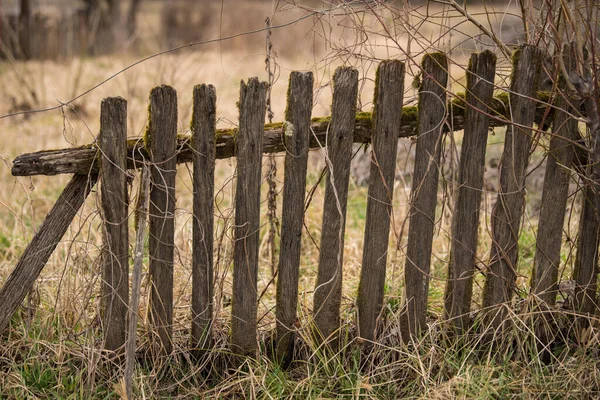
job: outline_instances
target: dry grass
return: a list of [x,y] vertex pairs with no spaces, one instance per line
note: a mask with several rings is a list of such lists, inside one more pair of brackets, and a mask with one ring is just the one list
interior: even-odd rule
[[[353,336],[354,305],[360,271],[367,189],[351,182],[344,254],[343,319],[350,332],[342,340],[341,352],[332,355],[317,347],[306,325],[299,330],[298,361],[286,372],[266,357],[265,347],[257,360],[249,360],[236,370],[227,370],[231,287],[234,160],[220,160],[216,167],[215,250],[216,297],[215,348],[201,365],[191,358],[187,350],[191,312],[191,166],[180,165],[177,186],[174,334],[176,351],[169,359],[151,364],[141,359],[134,372],[135,397],[206,398],[331,398],[339,396],[357,398],[590,398],[600,393],[599,335],[597,320],[580,335],[571,330],[574,317],[565,311],[556,311],[551,327],[556,337],[549,352],[540,351],[539,338],[531,328],[540,320],[530,297],[515,300],[506,330],[489,339],[479,321],[462,341],[449,342],[440,319],[449,249],[450,196],[439,196],[446,206],[440,212],[435,239],[430,294],[430,329],[420,340],[402,345],[398,326],[411,181],[413,140],[401,140],[394,197],[392,236],[389,250],[383,332],[368,365],[360,367],[360,345]],[[228,127],[236,124],[239,81],[254,75],[266,79],[263,33],[157,57],[121,74],[64,109],[0,119],[2,138],[0,179],[0,286],[5,282],[17,260],[69,177],[14,178],[10,173],[11,160],[20,153],[85,144],[95,140],[99,127],[99,103],[103,97],[120,95],[128,100],[128,135],[139,136],[145,128],[149,89],[160,84],[171,84],[179,93],[179,133],[188,133],[193,85],[212,82],[217,89],[219,126]],[[109,364],[100,350],[99,301],[101,223],[98,194],[92,194],[52,256],[0,345],[0,389],[6,398],[68,398],[125,397],[118,370]],[[418,72],[418,63],[424,50],[438,49],[451,53],[451,92],[463,91],[465,66],[469,53],[489,45],[489,39],[475,37],[475,30],[455,13],[441,6],[420,7],[393,14],[385,4],[373,9],[363,4],[364,13],[344,7],[274,32],[277,72],[272,94],[275,120],[283,119],[288,73],[293,70],[311,70],[315,75],[314,117],[330,114],[332,73],[339,64],[353,65],[361,71],[359,107],[368,111],[372,106],[374,71],[379,60],[397,57],[408,62],[406,102],[415,103],[415,92],[409,83]],[[0,116],[24,107],[41,108],[64,102],[137,60],[136,56],[128,55],[55,62],[0,63]],[[317,150],[311,154],[307,184],[316,188],[306,215],[300,276],[300,321],[309,321],[317,267],[324,185],[318,180],[325,163]],[[234,5],[226,0],[209,4],[210,15],[219,15],[203,30],[201,39],[262,27],[272,6],[269,2]],[[479,257],[483,266],[489,259],[489,220],[497,177],[494,161],[500,157],[503,140],[502,129],[490,136]],[[274,291],[265,239],[259,263],[259,323],[262,345],[266,347],[274,324]],[[526,289],[535,246],[536,210],[530,207],[523,230],[520,288]],[[446,143],[444,185],[451,189],[452,168],[456,170],[460,133]],[[155,2],[143,13],[143,36],[147,42],[156,37],[159,18]],[[281,4],[273,24],[292,20],[311,11],[299,4]],[[139,324],[140,349],[145,344],[148,283],[144,278]],[[493,27],[511,18],[512,9],[498,6],[498,15],[487,9]],[[507,87],[507,60],[499,63],[498,87]],[[572,246],[565,250],[565,277],[570,275]],[[568,234],[574,238],[577,209],[572,206],[574,215],[569,219]],[[541,186],[531,186],[529,194],[532,205],[540,194]],[[278,155],[278,189],[282,188],[282,155]],[[544,157],[542,145],[531,165],[538,165]],[[139,181],[136,176],[131,195],[133,206]],[[266,237],[267,223],[264,219],[260,237]],[[262,201],[262,215],[266,215],[266,200]],[[263,183],[263,200],[268,186]]]

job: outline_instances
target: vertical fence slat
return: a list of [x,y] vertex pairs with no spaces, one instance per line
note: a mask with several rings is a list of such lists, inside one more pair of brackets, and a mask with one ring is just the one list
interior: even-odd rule
[[[585,314],[593,314],[596,307],[596,294],[598,263],[598,249],[600,242],[600,223],[598,214],[598,210],[595,209],[594,196],[597,196],[591,183],[586,183],[583,191],[582,206],[579,224],[579,236],[577,244],[577,250],[573,274],[573,279],[576,283],[575,292],[574,307],[575,311]],[[591,167],[585,171],[591,171]]]
[[370,172],[371,181],[369,186],[361,274],[357,299],[359,335],[370,342],[375,338],[377,317],[381,311],[383,300],[391,215],[398,141],[398,131],[401,125],[402,108],[404,89],[404,64],[396,60],[381,62],[376,75],[376,96],[374,103],[372,145]]
[[447,57],[441,53],[425,54],[422,63],[423,78],[419,93],[419,123],[411,197],[410,215],[405,274],[406,298],[406,311],[403,316],[402,331],[405,340],[419,331],[425,325],[433,235],[434,231],[440,156],[443,136],[443,126],[446,116],[446,88],[448,76]]
[[[487,271],[483,294],[483,306],[487,308],[509,300],[512,296],[516,279],[519,228],[525,204],[524,194],[526,170],[532,142],[530,129],[520,127],[531,127],[534,121],[535,107],[534,97],[539,78],[543,53],[535,46],[526,45],[517,50],[513,58],[513,72],[509,104],[513,125],[507,126],[504,149],[500,165],[500,183],[498,196],[492,211],[492,251],[490,264]],[[495,314],[494,325],[499,324],[502,319],[501,314]]]
[[174,243],[174,222],[175,200],[177,123],[177,94],[173,88],[163,85],[152,90],[150,94],[150,108],[149,125],[146,139],[152,161],[149,218],[149,255],[150,261],[149,270],[151,286],[150,299],[150,321],[155,332],[158,336],[159,344],[154,337],[153,342],[155,354],[169,354],[172,350],[173,285]]
[[101,104],[99,144],[101,153],[101,199],[104,218],[103,235],[103,281],[102,285],[104,346],[107,350],[117,350],[125,344],[129,296],[128,211],[127,170],[127,103],[124,99],[117,97],[104,99]]
[[358,85],[358,70],[346,67],[337,69],[334,75],[334,87],[331,124],[327,139],[327,158],[326,162],[328,166],[323,213],[321,240],[316,288],[315,287],[313,312],[315,325],[319,341],[331,339],[332,334],[338,330],[340,322],[340,312],[345,220],[346,214],[349,178],[351,154],[357,101]]
[[46,263],[97,181],[97,175],[88,175],[76,174],[67,185],[42,223],[34,236],[19,259],[13,270],[0,291],[0,333],[7,328],[11,318],[34,285],[36,280],[44,267]]
[[[536,248],[531,283],[532,292],[539,296],[540,300],[552,307],[556,302],[557,288],[564,221],[569,191],[570,171],[575,155],[572,143],[578,139],[578,121],[568,115],[573,112],[565,93],[559,94],[555,104],[555,112],[543,185],[541,208],[536,239]],[[565,57],[565,66],[570,72],[574,65],[574,59],[570,57]],[[565,53],[570,55],[570,50]],[[564,83],[560,85],[564,89]]]
[[290,362],[293,352],[294,336],[293,331],[297,316],[298,286],[301,244],[301,237],[304,215],[304,201],[306,185],[306,178],[310,133],[310,122],[312,106],[312,99],[313,77],[312,73],[292,72],[289,81],[285,133],[284,137],[286,150],[283,195],[280,250],[277,285],[276,304],[277,330],[276,357],[285,364]]
[[472,295],[473,276],[476,272],[475,264],[480,211],[485,163],[485,158],[489,124],[490,105],[492,100],[496,63],[496,57],[491,51],[487,50],[481,53],[472,55],[467,73],[467,85],[464,135],[462,142],[456,200],[452,219],[451,232],[452,241],[445,298],[445,312],[452,324],[459,332],[468,327],[468,317]]
[[267,82],[259,82],[257,78],[250,78],[247,84],[241,82],[239,106],[239,130],[236,137],[237,155],[237,167],[234,258],[232,306],[232,345],[234,352],[240,355],[255,355],[257,348],[257,286],[260,214],[260,193],[263,139],[265,118]]
[[213,257],[214,193],[215,146],[216,124],[216,89],[211,85],[199,85],[194,88],[193,95],[194,99],[192,123],[193,175],[193,216],[192,275],[192,347],[198,349],[208,349],[212,344],[211,329],[213,314]]

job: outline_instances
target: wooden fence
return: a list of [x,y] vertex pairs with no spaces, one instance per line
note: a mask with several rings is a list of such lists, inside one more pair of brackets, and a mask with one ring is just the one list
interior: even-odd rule
[[317,280],[314,295],[313,320],[317,341],[334,346],[339,333],[344,239],[352,142],[371,143],[371,182],[369,187],[361,273],[357,302],[357,331],[368,346],[377,340],[383,301],[398,137],[416,136],[416,150],[410,206],[405,272],[406,295],[401,323],[403,337],[407,340],[425,329],[443,133],[464,128],[454,212],[451,227],[451,251],[445,301],[445,316],[454,332],[461,333],[470,327],[473,279],[478,272],[475,262],[487,138],[491,126],[507,125],[497,199],[492,212],[492,258],[486,270],[483,300],[491,326],[498,327],[505,318],[505,307],[495,307],[511,300],[515,291],[519,231],[524,210],[526,173],[533,135],[552,125],[552,129],[530,292],[550,307],[556,302],[564,219],[572,170],[579,171],[585,187],[575,270],[575,312],[596,312],[596,283],[599,220],[594,208],[598,195],[590,176],[573,111],[563,97],[540,99],[537,89],[543,55],[535,46],[523,46],[514,57],[513,75],[507,97],[493,98],[496,56],[488,51],[472,55],[467,74],[466,96],[447,102],[448,61],[442,53],[427,54],[422,61],[422,77],[417,108],[403,106],[405,66],[401,61],[384,61],[378,67],[373,114],[357,113],[358,71],[348,67],[335,71],[332,118],[311,122],[313,79],[311,73],[291,73],[284,124],[264,127],[267,85],[254,78],[241,84],[238,131],[216,131],[216,90],[210,85],[195,86],[191,137],[177,137],[177,94],[171,87],[161,86],[151,90],[147,132],[143,139],[127,139],[127,102],[119,97],[102,101],[100,136],[96,144],[73,149],[45,151],[18,156],[13,165],[13,175],[75,173],[0,291],[0,330],[4,330],[99,176],[104,219],[103,297],[105,349],[120,350],[125,343],[129,297],[129,271],[127,170],[148,166],[151,172],[149,221],[150,321],[157,336],[152,340],[158,352],[167,354],[172,351],[175,181],[177,162],[193,162],[192,348],[210,348],[213,313],[213,216],[215,159],[236,156],[237,164],[231,329],[231,349],[240,356],[257,354],[257,286],[260,210],[261,163],[263,153],[285,151],[281,237],[276,299],[276,358],[289,361],[292,356],[297,322],[298,288],[308,149],[326,145],[327,173]]

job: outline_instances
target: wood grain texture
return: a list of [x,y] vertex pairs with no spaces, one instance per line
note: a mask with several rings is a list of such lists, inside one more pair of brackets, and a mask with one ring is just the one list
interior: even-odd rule
[[152,337],[152,350],[155,355],[172,353],[173,284],[174,246],[174,227],[176,164],[175,156],[177,139],[177,93],[172,87],[162,85],[153,89],[150,94],[150,106],[149,125],[147,133],[148,148],[151,161],[151,176],[149,218],[149,272],[151,285],[149,319],[155,336]]
[[582,209],[579,224],[576,259],[573,268],[573,279],[576,283],[575,290],[574,307],[575,311],[584,314],[593,315],[597,308],[597,301],[596,296],[597,288],[598,260],[598,250],[600,243],[600,218],[595,204],[596,202],[595,196],[598,196],[594,189],[594,185],[590,184],[586,184],[583,191],[582,202]]
[[328,168],[325,193],[317,279],[314,295],[313,315],[318,341],[330,341],[335,348],[335,335],[340,325],[340,312],[345,223],[347,203],[351,153],[354,130],[354,117],[356,113],[358,82],[358,71],[352,68],[338,68],[334,75],[334,87],[331,125],[327,141],[327,151],[326,155]]
[[313,73],[292,72],[289,79],[288,96],[288,101],[286,113],[286,154],[284,168],[283,203],[282,207],[280,252],[279,257],[276,302],[277,333],[276,354],[277,359],[285,365],[289,363],[293,354],[295,324],[297,319],[298,286],[301,251],[301,239],[304,217],[304,205],[309,144],[310,136],[310,120],[312,108]]
[[[540,214],[536,239],[536,249],[530,289],[544,302],[550,306],[555,306],[558,290],[558,280],[564,221],[569,193],[570,171],[575,158],[575,151],[572,144],[579,139],[577,120],[569,115],[573,115],[575,110],[568,105],[573,102],[565,95],[558,95],[554,104],[556,108],[544,179]],[[572,71],[575,66],[575,59],[569,56],[570,50],[566,49],[564,60],[565,66],[568,72]],[[565,90],[565,83],[561,82],[561,89]]]
[[214,193],[215,147],[216,119],[216,89],[211,85],[197,85],[193,91],[194,100],[192,126],[192,147],[194,151],[193,164],[193,218],[192,271],[192,331],[191,335],[192,347],[198,349],[209,349],[212,344],[213,296],[214,289],[213,268]]
[[445,313],[447,318],[451,318],[451,324],[459,332],[468,328],[474,275],[477,271],[476,264],[477,241],[485,164],[485,158],[489,126],[490,105],[492,100],[496,63],[496,57],[491,51],[487,50],[471,56],[467,74],[466,119],[464,135],[462,141],[456,199],[452,218],[451,233],[452,241],[447,283],[445,295]]
[[[99,169],[98,152],[96,145],[86,145],[76,148],[53,150],[44,150],[20,155],[13,162],[11,173],[15,176],[50,175],[73,173],[97,173]],[[266,126],[263,142],[263,153],[273,153],[285,151],[284,133],[281,126]],[[235,130],[218,130],[216,142],[216,159],[235,157]],[[331,122],[330,118],[316,118],[311,124],[310,149],[326,147],[326,136]],[[353,143],[371,143],[372,120],[362,112],[355,118]],[[402,123],[398,133],[400,137],[410,137],[418,134],[418,122],[416,116],[415,107],[403,107],[402,116]],[[140,138],[128,140],[128,169],[139,168],[148,155]],[[499,98],[494,98],[492,105],[493,114],[498,116],[490,119],[490,127],[505,126],[509,117],[508,107]],[[463,129],[465,125],[464,107],[454,107],[452,113],[448,116],[443,127],[444,131],[448,131],[450,126],[455,131]],[[191,138],[183,136],[178,139],[177,146],[177,163],[183,163],[192,162],[193,152],[191,146]],[[551,119],[552,110],[548,113],[547,106],[540,104],[535,108],[536,122]],[[542,91],[539,96],[544,97]]]
[[65,188],[31,240],[0,291],[0,332],[4,331],[8,326],[11,318],[23,301],[26,295],[30,291],[49,258],[97,181],[97,175],[75,175]]
[[127,103],[124,99],[118,97],[104,99],[101,104],[99,144],[102,156],[100,182],[102,210],[103,214],[103,245],[102,300],[104,348],[113,351],[119,350],[124,351],[126,335],[129,295],[129,251],[128,228],[128,199],[126,157],[127,147]]
[[395,60],[380,63],[376,77],[376,97],[374,101],[374,118],[370,170],[371,181],[369,185],[361,273],[357,298],[359,335],[368,341],[372,341],[376,338],[377,320],[382,308],[386,273],[388,247],[398,143],[398,131],[401,125],[401,116],[397,112],[403,104],[405,66],[402,62]]
[[409,216],[409,228],[405,267],[406,307],[401,324],[403,337],[406,341],[412,335],[417,335],[425,326],[433,234],[437,201],[437,190],[439,174],[439,165],[443,134],[442,126],[446,116],[446,88],[448,76],[448,66],[446,57],[442,52],[424,55],[421,67],[424,77],[419,92],[419,133],[417,140]]
[[[492,211],[492,241],[491,260],[487,270],[483,294],[483,308],[497,305],[511,299],[515,285],[518,253],[518,236],[525,203],[525,177],[532,141],[530,129],[520,127],[531,127],[534,122],[535,101],[531,98],[536,92],[539,79],[543,54],[541,50],[533,46],[524,45],[513,55],[513,73],[510,96],[510,106],[513,124],[507,128],[504,149],[500,165],[500,181],[498,197]],[[501,313],[496,313],[493,322],[496,327],[503,318]]]
[[247,84],[241,81],[239,108],[239,131],[237,137],[237,165],[234,243],[232,311],[232,324],[231,339],[233,352],[242,356],[256,356],[257,346],[257,285],[260,218],[260,195],[264,125],[265,119],[267,82],[259,82],[257,78],[250,78]]

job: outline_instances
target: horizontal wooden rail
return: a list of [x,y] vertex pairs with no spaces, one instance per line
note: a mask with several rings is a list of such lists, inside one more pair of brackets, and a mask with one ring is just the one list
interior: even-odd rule
[[[98,149],[94,144],[66,149],[46,150],[20,155],[13,161],[12,176],[20,176],[97,173],[99,169]],[[265,131],[263,153],[275,153],[285,151],[284,140],[284,129],[282,123],[265,125]],[[216,146],[216,159],[229,158],[235,156],[235,129],[222,129],[217,131]],[[372,126],[371,113],[359,112],[356,116],[353,143],[370,143]],[[128,139],[128,169],[141,168],[143,160],[149,159],[144,146],[143,138]],[[325,139],[331,120],[331,118],[313,118],[311,125],[312,133],[310,143],[310,149],[325,146]],[[402,112],[402,125],[399,131],[399,137],[409,137],[417,135],[417,106],[406,106]],[[456,131],[464,129],[464,96],[457,96],[452,102],[452,109],[449,115],[445,130],[452,128]],[[489,122],[492,127],[507,125],[507,96],[499,96],[494,98],[492,106],[492,115],[498,115]],[[191,162],[193,153],[188,135],[179,135],[177,146],[177,163]],[[540,104],[536,110],[536,122],[552,121],[551,115],[546,113],[547,107]],[[549,96],[547,92],[540,92],[537,97],[546,102]]]

